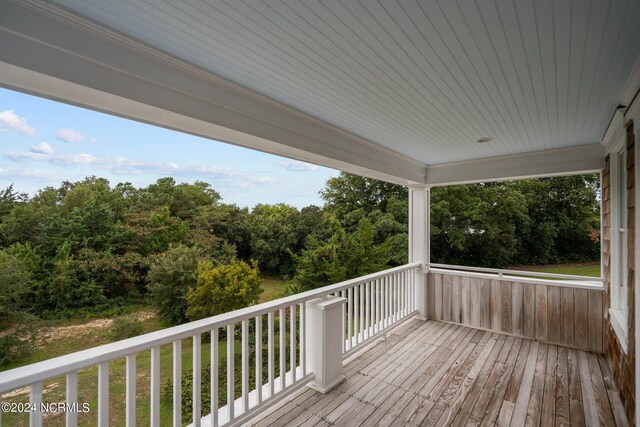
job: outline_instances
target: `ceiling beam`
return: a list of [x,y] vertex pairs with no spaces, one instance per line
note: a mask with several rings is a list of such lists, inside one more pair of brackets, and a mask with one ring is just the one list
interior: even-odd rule
[[220,141],[405,185],[425,182],[426,166],[416,161],[244,88],[195,66],[184,62],[53,5],[31,0],[18,2],[0,1],[0,86]]
[[604,168],[605,148],[600,144],[591,144],[561,149],[542,151],[446,164],[428,166],[426,184],[433,186],[519,179],[549,176],[572,175],[584,173],[599,172]]

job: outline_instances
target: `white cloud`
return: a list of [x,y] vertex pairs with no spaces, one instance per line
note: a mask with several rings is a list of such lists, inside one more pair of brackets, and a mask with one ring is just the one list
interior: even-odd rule
[[53,172],[31,169],[4,169],[0,168],[0,177],[9,177],[13,178],[17,177],[24,178],[30,181],[49,181],[55,179],[59,179],[59,176]]
[[215,181],[217,185],[225,185],[238,188],[248,188],[256,185],[263,186],[275,184],[276,180],[270,177],[253,175],[245,172],[228,168],[205,165],[193,165],[181,166],[172,162],[153,162],[141,160],[133,160],[125,157],[101,158],[86,153],[68,154],[64,155],[54,154],[53,148],[44,142],[31,148],[31,152],[7,152],[4,157],[15,162],[37,161],[62,166],[89,166],[105,170],[117,175],[138,175],[144,172],[158,175],[210,180]]
[[229,168],[218,167],[214,166],[202,165],[193,165],[182,168],[182,172],[185,174],[191,174],[203,176],[211,178],[218,178],[216,179],[237,177],[243,175],[238,171],[236,171]]
[[5,154],[5,157],[15,162],[28,161],[45,161],[49,160],[51,156],[46,154],[39,153],[33,152],[10,152]]
[[178,165],[172,162],[162,163],[164,162],[153,162],[134,160],[129,159],[125,157],[117,157],[113,158],[100,160],[100,163],[108,170],[116,174],[138,174],[144,170],[154,172],[173,173],[181,168]]
[[71,154],[67,155],[53,156],[49,159],[50,163],[63,165],[68,166],[75,166],[90,165],[98,163],[100,159],[96,157],[89,154],[83,153],[77,154]]
[[275,181],[274,179],[270,177],[254,176],[250,176],[247,178],[250,182],[259,183],[274,183]]
[[43,151],[47,151],[47,147],[39,147],[39,145],[31,148],[31,152],[13,152],[5,153],[4,157],[15,162],[32,161],[37,161],[46,162],[57,165],[70,166],[75,166],[92,165],[98,163],[101,160],[94,156],[85,153],[62,155],[54,155],[50,146],[46,145],[51,149],[51,153],[46,153]]
[[27,120],[23,117],[19,116],[12,110],[6,110],[1,112],[0,113],[0,130],[8,130],[18,132],[28,136],[32,136],[35,135],[36,131],[35,129],[27,124]]
[[44,154],[49,155],[53,154],[53,149],[49,144],[45,142],[41,142],[41,143],[31,147],[30,151],[34,153]]
[[82,133],[78,131],[66,128],[60,128],[56,134],[56,138],[63,141],[68,142],[75,143],[87,141],[87,137]]
[[311,164],[295,160],[285,160],[287,161],[282,161],[278,163],[279,166],[291,172],[305,172],[314,171],[318,170],[318,166]]

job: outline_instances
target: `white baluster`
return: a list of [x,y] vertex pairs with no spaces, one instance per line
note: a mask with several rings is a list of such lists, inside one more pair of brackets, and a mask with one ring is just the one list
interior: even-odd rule
[[107,361],[98,365],[98,427],[109,427],[109,365]]
[[268,352],[268,378],[270,394],[269,397],[273,397],[274,393],[275,385],[275,377],[274,373],[275,361],[275,357],[274,353],[275,349],[274,332],[274,313],[270,312],[268,315],[268,346],[267,344]]
[[255,352],[256,357],[255,372],[256,377],[255,378],[257,398],[257,404],[261,403],[263,399],[262,394],[262,315],[255,317]]
[[182,358],[182,344],[181,340],[173,341],[173,427],[180,427],[182,424],[181,389]]
[[219,384],[219,332],[218,328],[211,331],[210,356],[210,367],[211,371],[210,378],[210,386],[211,394],[210,398],[211,416],[211,427],[217,427],[219,422],[218,418]]
[[384,326],[385,328],[389,326],[390,324],[391,309],[390,300],[390,285],[391,285],[389,276],[385,276],[385,307]]
[[43,400],[43,391],[42,382],[37,382],[37,383],[30,385],[30,403],[34,410],[29,412],[30,427],[42,427],[42,416],[41,407]]
[[[301,303],[300,308],[299,342],[300,348],[300,365],[303,379],[306,375],[306,339],[305,335],[306,321],[306,303]],[[342,352],[344,352],[344,311],[343,309],[342,320]]]
[[[77,393],[78,384],[78,380],[77,371],[66,374],[66,403],[73,406],[77,405],[78,391]],[[78,411],[74,409],[72,410],[68,409],[66,412],[66,427],[76,427],[78,424]]]
[[248,411],[249,407],[249,334],[248,320],[242,320],[242,336],[241,353],[242,389],[242,406],[245,413]]
[[290,360],[291,376],[292,384],[296,382],[296,306],[291,304],[290,309]]
[[126,355],[126,427],[135,427],[136,421],[136,353]]
[[194,427],[200,427],[201,423],[201,391],[202,387],[201,380],[201,334],[193,335],[192,341],[193,346],[192,365],[192,382],[193,386],[192,395],[192,400],[193,404],[192,411],[192,420]]
[[232,324],[227,326],[227,404],[229,416],[229,422],[231,422],[235,417],[234,413],[235,397],[234,371],[235,367],[234,359],[235,355],[234,342],[234,325]]
[[370,286],[370,282],[366,282],[364,286],[365,286],[366,295],[365,296],[365,332],[364,337],[365,339],[370,337],[370,318],[371,312],[370,307],[371,303]]
[[[341,332],[342,342],[341,347],[341,351],[344,355],[346,348],[345,337],[346,333],[345,329],[346,325],[346,321],[345,317],[347,314],[346,308],[347,310],[346,304],[343,304],[342,312],[342,316],[341,321],[342,319]],[[340,294],[342,298],[345,298],[346,292],[346,290],[342,290]],[[306,304],[302,304],[302,307],[306,307]]]
[[285,316],[285,310],[280,308],[279,313],[279,348],[280,364],[279,368],[280,376],[281,391],[285,390],[286,384],[286,351],[285,328],[286,319]]
[[347,350],[352,349],[352,339],[351,339],[353,331],[353,317],[352,315],[354,311],[353,306],[353,288],[349,288],[347,291],[348,295],[347,312],[347,319],[348,323],[347,334]]
[[360,294],[358,286],[355,286],[354,289],[354,342],[355,340],[354,347],[359,343],[359,339],[360,323],[359,324],[360,316],[360,311],[361,301],[359,297]]
[[160,427],[160,347],[155,346],[151,350],[151,359],[150,400],[150,412],[151,418],[150,423],[152,427]]
[[406,284],[404,271],[399,274],[400,285],[401,287],[401,318],[404,318],[405,314],[406,306]]

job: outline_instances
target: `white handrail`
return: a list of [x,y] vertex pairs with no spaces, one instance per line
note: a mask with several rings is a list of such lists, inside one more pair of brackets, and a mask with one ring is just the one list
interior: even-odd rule
[[149,350],[154,347],[169,344],[239,322],[250,319],[314,299],[355,287],[377,279],[390,276],[394,274],[415,269],[422,265],[419,263],[413,263],[375,273],[283,298],[177,326],[168,328],[143,335],[77,352],[6,371],[0,373],[0,393],[4,393],[18,388],[37,383],[72,372],[101,364],[119,358]]
[[497,274],[501,277],[505,275],[518,275],[542,277],[563,280],[576,280],[596,282],[603,282],[602,277],[597,277],[549,273],[520,270],[501,269],[477,267],[433,263],[429,263],[429,268],[438,268],[452,270],[471,271]]
[[515,275],[499,275],[495,273],[491,273],[441,268],[432,267],[428,270],[430,274],[438,274],[459,276],[501,281],[508,281],[532,284],[538,284],[557,287],[573,288],[603,291],[604,289],[603,284],[596,280],[591,281],[589,280],[580,281],[576,280],[566,280],[546,278],[534,278]]

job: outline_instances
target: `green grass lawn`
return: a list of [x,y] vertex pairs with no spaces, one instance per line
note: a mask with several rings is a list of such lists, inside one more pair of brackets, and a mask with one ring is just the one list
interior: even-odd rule
[[513,267],[509,269],[537,272],[561,274],[586,276],[593,277],[600,277],[601,272],[600,269],[600,262],[591,262],[587,263],[566,264],[554,265],[524,266]]
[[285,281],[278,278],[262,277],[263,285],[263,292],[259,302],[261,303],[269,301],[280,298],[283,296],[284,289],[285,285]]

